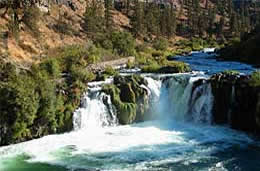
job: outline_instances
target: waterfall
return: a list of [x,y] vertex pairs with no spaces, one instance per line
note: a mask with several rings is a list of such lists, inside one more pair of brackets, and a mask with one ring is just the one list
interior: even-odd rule
[[[148,92],[149,101],[150,107],[148,112],[150,117],[147,118],[152,119],[173,119],[177,121],[190,121],[198,123],[206,123],[210,124],[212,121],[212,114],[213,96],[211,90],[211,85],[206,80],[205,76],[189,74],[178,74],[170,76],[158,77],[144,76],[149,85],[142,85]],[[79,130],[92,128],[95,129],[110,126],[117,125],[118,123],[115,109],[111,101],[111,97],[101,91],[102,83],[91,83],[89,90],[83,97],[81,107],[74,114],[73,122],[74,126],[74,130]],[[201,84],[197,85],[193,84],[199,80],[204,80]],[[103,82],[104,84],[109,82]]]
[[[148,88],[151,93],[151,111],[157,113],[157,117],[162,119],[166,119],[170,118],[179,121],[190,121],[198,123],[205,123],[210,124],[212,121],[212,108],[214,99],[212,93],[211,85],[205,80],[208,79],[204,76],[200,76],[188,74],[183,74],[181,75],[174,75],[170,77],[163,80],[158,81],[151,78],[147,78],[148,84]],[[195,86],[194,83],[199,80],[203,80],[201,84]]]
[[198,123],[203,122],[201,123],[206,123],[210,124],[212,121],[212,110],[214,98],[212,94],[211,84],[207,83],[204,83],[204,84],[196,88],[192,95],[192,103],[193,103],[190,107],[193,120]]
[[117,125],[117,120],[114,108],[111,101],[111,97],[102,92],[93,92],[92,96],[87,93],[83,96],[81,108],[79,108],[76,112],[75,110],[73,121],[74,130],[89,129],[98,129],[107,126],[112,126]]

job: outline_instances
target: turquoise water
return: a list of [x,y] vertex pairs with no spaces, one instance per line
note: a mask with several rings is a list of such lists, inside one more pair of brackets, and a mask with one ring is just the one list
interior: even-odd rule
[[0,170],[7,171],[21,171],[48,170],[52,171],[101,170],[199,170],[260,170],[260,164],[259,160],[260,154],[260,146],[253,140],[244,133],[235,131],[225,127],[221,127],[187,123],[183,122],[179,123],[172,121],[154,121],[152,122],[146,122],[130,126],[121,126],[109,128],[103,128],[92,132],[84,131],[73,132],[68,134],[48,136],[40,139],[3,148],[0,149]]

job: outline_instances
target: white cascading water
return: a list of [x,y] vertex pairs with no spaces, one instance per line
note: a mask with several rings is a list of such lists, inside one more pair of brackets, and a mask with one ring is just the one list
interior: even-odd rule
[[[149,102],[151,106],[149,112],[151,116],[150,118],[156,119],[161,119],[170,118],[179,121],[190,121],[198,123],[206,123],[210,124],[212,121],[212,114],[213,96],[211,90],[211,85],[207,83],[204,83],[193,90],[194,82],[200,79],[206,79],[205,76],[193,76],[189,74],[183,74],[179,75],[177,74],[167,78],[160,78],[144,77],[148,83],[147,87],[142,87],[148,90]],[[101,128],[105,126],[117,125],[116,112],[111,101],[110,95],[105,95],[107,94],[99,92],[96,85],[93,89],[94,91],[89,90],[90,93],[87,93],[82,100],[82,107],[75,112],[73,120],[74,130],[86,129],[95,128]]]
[[210,124],[212,121],[212,117],[213,97],[211,87],[211,85],[207,83],[204,83],[193,90],[194,86],[194,82],[198,81],[200,79],[206,80],[206,76],[194,76],[187,74],[183,75],[176,75],[166,79],[160,84],[156,83],[162,87],[154,86],[156,81],[151,78],[147,78],[149,84],[148,85],[149,89],[153,92],[157,92],[155,97],[158,99],[155,105],[155,110],[161,118],[171,118],[178,121],[190,121],[198,123],[205,123]]
[[74,112],[73,119],[73,126],[75,131],[82,130],[99,129],[103,127],[112,126],[118,125],[118,121],[116,116],[116,112],[111,101],[111,97],[103,92],[101,92],[102,86],[103,85],[112,83],[113,80],[109,79],[105,80],[107,81],[99,82],[93,82],[88,84],[89,88],[87,93],[85,93],[81,101],[81,107]]
[[190,105],[192,117],[194,122],[199,123],[206,123],[211,124],[212,122],[212,110],[214,99],[213,95],[212,94],[211,84],[207,83],[209,84],[204,84],[200,86],[195,89],[192,95],[191,103]]
[[[111,99],[112,98],[104,93],[97,92],[94,96],[95,97],[91,98],[86,94],[84,96],[82,100],[82,107],[75,111],[73,121],[74,130],[87,129],[95,129],[101,128],[107,126],[113,126],[117,125],[117,120],[114,108],[113,108],[111,100]],[[107,105],[104,104],[107,103]]]
[[[211,91],[211,87],[207,82],[205,76],[193,74],[177,74],[168,76],[144,76],[148,83],[145,88],[149,91],[150,111],[154,120],[136,124],[123,126],[117,125],[116,113],[112,104],[110,97],[100,91],[102,83],[91,83],[89,90],[83,98],[81,108],[77,110],[74,114],[73,122],[75,131],[69,133],[57,135],[52,135],[15,145],[0,148],[0,171],[35,171],[38,165],[43,170],[60,170],[64,171],[93,170],[117,170],[119,171],[124,170],[128,171],[137,170],[147,171],[154,170],[190,170],[190,166],[196,170],[225,170],[225,166],[229,161],[220,159],[214,155],[233,146],[241,148],[252,141],[249,137],[242,133],[234,131],[228,128],[224,127],[211,126],[211,112],[213,100]],[[195,87],[195,82],[200,79],[205,80],[203,84]],[[14,166],[19,168],[15,170]]]

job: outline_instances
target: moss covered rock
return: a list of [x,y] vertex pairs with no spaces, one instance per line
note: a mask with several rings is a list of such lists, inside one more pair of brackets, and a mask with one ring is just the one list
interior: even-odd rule
[[230,124],[232,128],[241,130],[255,133],[259,133],[260,131],[260,86],[256,86],[251,84],[252,76],[247,76],[235,74],[228,72],[217,74],[211,77],[210,81],[212,86],[212,91],[214,96],[213,117],[215,123],[220,124]]
[[145,85],[148,83],[142,77],[134,75],[135,76],[115,76],[113,85],[106,85],[103,87],[103,91],[111,96],[112,102],[115,107],[116,107],[117,111],[117,115],[120,124],[130,124],[134,122],[142,121],[145,119],[145,115],[148,108],[148,95],[147,91],[143,88],[141,86],[142,84]]

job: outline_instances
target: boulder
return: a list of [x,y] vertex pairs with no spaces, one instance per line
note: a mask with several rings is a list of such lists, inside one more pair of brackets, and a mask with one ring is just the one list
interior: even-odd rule
[[221,73],[212,76],[210,80],[212,87],[212,92],[214,97],[213,112],[213,119],[216,124],[229,124],[232,128],[249,132],[259,133],[260,129],[260,87],[255,87],[250,84],[250,76],[241,75],[235,74]]
[[115,76],[114,79],[114,84],[112,85],[107,85],[103,87],[103,91],[111,96],[112,102],[115,107],[117,110],[117,115],[120,124],[130,124],[134,122],[144,121],[146,112],[148,109],[148,92],[140,85],[147,85],[147,83],[144,78],[134,75],[136,76]]

